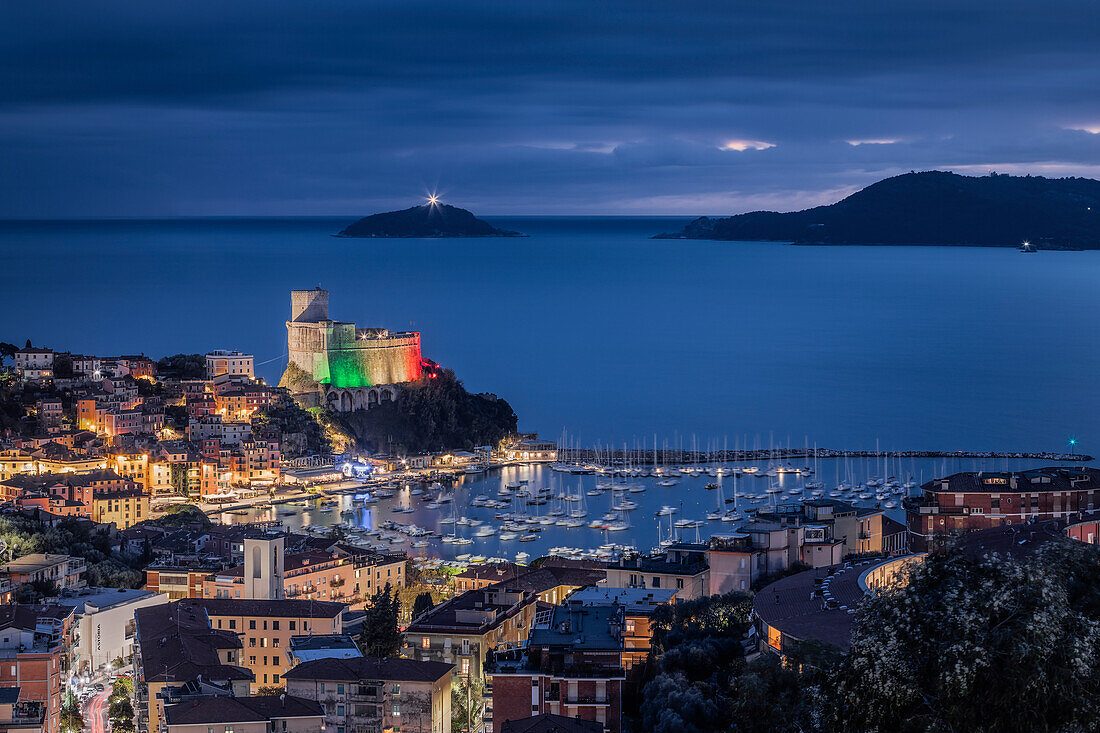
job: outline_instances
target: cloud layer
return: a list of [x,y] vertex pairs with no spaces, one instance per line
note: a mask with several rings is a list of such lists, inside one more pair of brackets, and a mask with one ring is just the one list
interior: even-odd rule
[[1100,157],[1100,48],[1095,41],[1100,9],[1090,2],[946,1],[883,4],[882,0],[702,2],[431,2],[418,0],[306,3],[283,0],[171,3],[120,1],[101,4],[45,1],[10,7],[0,28],[0,160],[4,160],[0,217],[357,214],[408,204],[428,190],[440,190],[448,201],[488,214],[544,213],[709,214],[818,205],[891,173],[930,168],[1095,175]]

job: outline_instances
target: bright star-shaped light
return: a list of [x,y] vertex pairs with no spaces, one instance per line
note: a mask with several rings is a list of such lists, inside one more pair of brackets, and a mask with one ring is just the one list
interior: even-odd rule
[[437,205],[439,202],[439,198],[437,194],[430,194],[427,198],[429,205]]

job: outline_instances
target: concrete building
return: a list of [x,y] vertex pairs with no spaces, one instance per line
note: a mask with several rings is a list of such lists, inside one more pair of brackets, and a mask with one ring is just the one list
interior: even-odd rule
[[709,570],[706,558],[706,545],[680,542],[669,546],[664,554],[620,559],[605,566],[607,587],[616,588],[669,589],[675,590],[677,600],[691,600],[708,595],[709,583]]
[[320,704],[314,700],[286,695],[239,697],[217,696],[201,697],[165,707],[165,719],[168,733],[320,733],[324,730],[322,709]]
[[30,380],[45,380],[53,377],[54,355],[53,349],[33,347],[26,347],[16,351],[13,362],[16,370],[23,379]]
[[610,588],[601,585],[580,589],[569,596],[568,603],[578,603],[583,606],[616,605],[623,608],[622,636],[623,640],[622,666],[628,671],[647,660],[652,644],[653,633],[652,616],[659,607],[675,603],[676,591],[671,589]]
[[206,380],[211,380],[220,375],[224,374],[241,376],[251,380],[255,378],[254,365],[254,356],[237,351],[225,350],[216,350],[206,354],[205,361]]
[[284,599],[278,600],[216,599],[180,601],[205,610],[213,628],[232,632],[240,636],[243,646],[240,663],[254,674],[253,692],[258,686],[282,684],[282,678],[289,666],[285,652],[292,637],[304,634],[330,635],[343,633],[344,604],[328,602]]
[[180,690],[197,689],[206,693],[240,697],[247,696],[254,674],[239,664],[243,643],[234,631],[214,629],[204,608],[193,601],[181,601],[138,609],[135,614],[136,640],[134,651],[136,728],[154,733],[167,733],[163,711],[166,703],[179,702]]
[[410,658],[425,661],[436,661],[455,665],[457,674],[479,678],[483,673],[483,667],[488,650],[520,646],[526,639],[534,621],[537,596],[532,592],[517,591],[503,585],[469,591],[441,604],[414,620],[405,631],[406,642],[405,653]]
[[87,587],[71,593],[64,593],[57,601],[57,605],[72,607],[75,613],[75,645],[71,657],[74,663],[74,672],[98,674],[117,658],[127,662],[132,654],[136,629],[135,614],[137,609],[169,603],[168,597],[145,590]]
[[6,577],[14,587],[35,582],[51,582],[56,584],[59,589],[78,589],[86,586],[85,574],[87,566],[85,558],[56,554],[37,553],[18,558],[0,566],[0,576]]
[[46,729],[46,706],[39,701],[20,700],[21,694],[21,688],[17,686],[0,688],[0,733],[43,733]]
[[44,709],[42,729],[45,733],[58,733],[60,729],[60,716],[63,692],[68,674],[68,648],[71,643],[73,609],[52,604],[36,605],[0,605],[0,688],[18,687],[20,691],[17,701],[21,703],[36,703]]
[[334,635],[306,635],[292,636],[286,650],[287,659],[291,668],[303,663],[324,659],[350,659],[362,657],[362,653],[352,637],[347,634],[336,634]]
[[290,670],[285,677],[287,693],[319,701],[325,710],[325,730],[331,733],[379,733],[399,730],[403,733],[449,733],[451,729],[451,693],[453,664],[397,658],[374,659],[373,658],[327,659],[305,662]]
[[[282,383],[297,393],[314,393],[322,404],[344,412],[369,408],[396,398],[397,391],[392,385],[418,380],[421,376],[422,364],[419,332],[396,332],[375,328],[357,328],[354,323],[336,322],[329,318],[329,291],[317,288],[312,290],[296,290],[291,292],[291,319],[286,322],[289,358],[288,369]],[[293,369],[310,384],[301,384],[292,377]]]
[[928,482],[921,487],[923,496],[905,499],[906,522],[912,549],[921,551],[943,544],[951,537],[970,531],[1051,519],[1069,520],[1076,515],[1100,508],[1100,469],[1088,467],[1050,467],[1014,472],[964,472]]
[[614,603],[588,605],[572,600],[554,608],[549,624],[532,629],[525,648],[498,653],[486,670],[492,681],[492,724],[494,728],[536,714],[551,714],[599,722],[608,733],[621,733],[622,691],[626,675],[624,666],[623,606]]

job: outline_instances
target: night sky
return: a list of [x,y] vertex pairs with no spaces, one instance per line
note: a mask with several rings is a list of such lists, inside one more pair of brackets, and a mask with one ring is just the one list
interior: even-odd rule
[[484,2],[480,0],[311,2],[274,0],[55,2],[7,3],[0,34],[0,218],[32,218],[227,215],[358,215],[415,204],[429,189],[480,214],[725,214],[762,208],[789,210],[830,202],[882,177],[915,169],[1099,176],[1100,161],[1100,6],[1094,2],[983,0],[734,2]]

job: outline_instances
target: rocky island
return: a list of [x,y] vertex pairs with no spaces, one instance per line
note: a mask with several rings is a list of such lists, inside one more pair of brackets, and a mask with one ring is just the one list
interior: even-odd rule
[[905,174],[879,181],[833,204],[794,212],[752,212],[725,218],[700,217],[679,232],[659,234],[653,238],[746,241],[780,241],[801,244],[868,245],[954,245],[1019,247],[1025,240],[1040,249],[1100,249],[1100,181],[1084,178],[1021,177],[998,174],[974,178],[947,172],[931,171]]
[[376,214],[363,218],[348,226],[336,235],[341,237],[384,238],[434,238],[457,237],[523,237],[521,233],[499,229],[474,216],[470,211],[430,200],[427,204],[402,210]]

